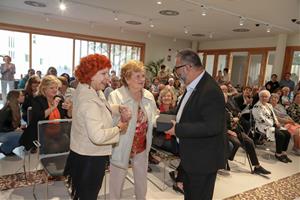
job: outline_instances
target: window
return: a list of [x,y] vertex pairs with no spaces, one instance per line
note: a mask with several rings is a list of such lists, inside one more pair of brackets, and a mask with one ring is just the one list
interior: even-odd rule
[[35,38],[32,43],[32,65],[33,69],[37,70],[38,69],[42,71],[42,74],[46,74],[48,68],[51,66],[55,67],[57,69],[58,75],[65,73],[72,74],[72,70],[73,48],[73,39],[65,38],[64,37],[48,36],[43,35],[33,34],[33,38]]
[[207,55],[206,57],[205,70],[211,75],[213,75],[214,61],[214,57],[216,56],[212,55]]
[[293,56],[292,64],[291,69],[291,78],[295,83],[296,85],[299,81],[300,79],[299,75],[300,77],[300,51],[294,51]]
[[20,79],[22,73],[23,74],[27,74],[27,72],[29,68],[29,61],[30,60],[26,59],[26,55],[29,55],[29,33],[25,33],[12,31],[0,30],[0,54],[3,55],[7,55],[11,56],[12,60],[13,61],[11,62],[15,64],[16,70],[15,79]]

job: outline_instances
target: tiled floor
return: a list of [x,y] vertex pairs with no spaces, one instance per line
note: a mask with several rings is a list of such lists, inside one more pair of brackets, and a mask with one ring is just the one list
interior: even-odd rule
[[[234,162],[230,162],[231,169],[231,173],[223,173],[217,176],[217,178],[214,195],[214,199],[222,199],[262,185],[299,172],[300,172],[300,157],[294,155],[290,152],[290,157],[294,162],[288,164],[277,162],[274,158],[273,153],[267,152],[260,150],[258,152],[260,162],[264,167],[273,173],[268,177],[264,177],[251,174],[249,168],[244,152],[240,150],[237,155]],[[18,170],[21,171],[23,161],[20,148],[14,151],[20,156],[9,157],[5,157],[0,153],[0,175],[16,173]],[[169,199],[175,200],[183,199],[183,196],[175,192],[169,187],[164,191],[159,190],[155,185],[148,181],[148,186],[147,199]],[[32,187],[27,187],[10,190],[0,192],[0,200],[13,199],[33,199],[32,191]],[[62,182],[56,182],[49,186],[49,198],[54,200],[63,199],[70,199],[68,194]],[[123,195],[124,199],[134,199],[134,194],[133,185],[126,179]],[[161,181],[152,174],[159,175],[162,179],[163,173],[155,172],[161,168],[153,166],[153,173],[148,175],[149,178],[159,185],[163,186]],[[36,190],[38,199],[45,199],[45,185],[39,185]],[[31,170],[35,169],[38,164],[36,154],[31,155]],[[104,183],[99,195],[99,199],[104,199]],[[28,162],[28,155],[26,155],[26,166],[29,167]],[[166,174],[167,182],[170,183],[170,179],[167,173]],[[107,175],[107,180],[109,180],[109,175]],[[129,171],[129,180],[131,174]]]

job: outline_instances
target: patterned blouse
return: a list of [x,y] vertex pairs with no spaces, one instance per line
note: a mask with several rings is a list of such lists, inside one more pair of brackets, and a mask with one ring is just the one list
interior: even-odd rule
[[148,123],[147,118],[140,106],[138,109],[138,113],[137,120],[136,129],[135,133],[131,150],[130,157],[134,157],[137,154],[143,152],[146,148],[146,136],[148,127]]
[[296,104],[297,103],[293,103],[287,108],[287,112],[292,119],[297,123],[299,124],[300,122],[300,105]]

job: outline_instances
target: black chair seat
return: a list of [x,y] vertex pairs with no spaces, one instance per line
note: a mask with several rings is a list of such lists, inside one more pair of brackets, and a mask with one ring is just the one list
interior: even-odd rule
[[46,157],[41,159],[40,161],[44,168],[50,176],[62,176],[64,171],[65,166],[68,155],[69,154],[63,154],[65,155],[61,155],[52,157]]

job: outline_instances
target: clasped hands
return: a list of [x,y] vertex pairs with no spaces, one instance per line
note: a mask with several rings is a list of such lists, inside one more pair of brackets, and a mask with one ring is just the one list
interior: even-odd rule
[[126,131],[128,127],[128,124],[132,116],[132,114],[129,108],[129,107],[122,105],[120,105],[119,108],[119,112],[121,117],[120,118],[120,122],[119,120],[118,126],[120,130],[120,133],[124,134]]

